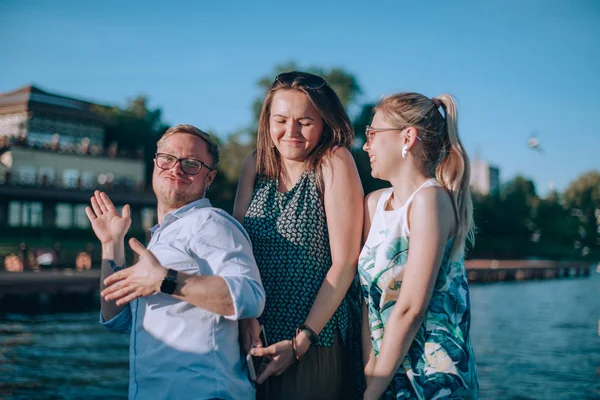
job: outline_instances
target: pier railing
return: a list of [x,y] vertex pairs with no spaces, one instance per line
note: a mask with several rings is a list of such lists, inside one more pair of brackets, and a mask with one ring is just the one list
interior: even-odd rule
[[591,262],[571,261],[531,260],[509,260],[476,259],[472,260],[467,260],[465,264],[467,271],[469,282],[489,282],[519,280],[544,279],[550,279],[585,276],[589,276],[591,267]]

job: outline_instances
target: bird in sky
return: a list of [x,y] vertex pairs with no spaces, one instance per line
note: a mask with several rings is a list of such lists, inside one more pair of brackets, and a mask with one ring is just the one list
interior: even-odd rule
[[538,140],[537,134],[533,133],[530,137],[528,141],[528,146],[530,149],[538,151],[541,154],[545,153],[543,152],[545,151],[541,148],[539,138]]

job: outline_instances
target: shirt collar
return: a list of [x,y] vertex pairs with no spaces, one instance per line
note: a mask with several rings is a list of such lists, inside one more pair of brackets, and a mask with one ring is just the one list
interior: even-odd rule
[[157,224],[149,229],[150,233],[154,233],[162,226],[166,226],[175,220],[181,218],[197,209],[208,207],[212,207],[208,198],[202,198],[189,203],[182,207],[165,215],[163,219],[163,225]]

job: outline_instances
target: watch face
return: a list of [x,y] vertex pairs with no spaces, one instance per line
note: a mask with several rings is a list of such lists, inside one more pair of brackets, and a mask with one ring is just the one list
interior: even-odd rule
[[172,280],[168,280],[166,279],[162,281],[161,288],[160,287],[161,292],[168,294],[173,294],[175,290],[176,286],[176,281]]
[[173,294],[176,288],[177,280],[177,270],[172,269],[168,269],[167,274],[163,281],[161,285],[160,291],[167,294]]

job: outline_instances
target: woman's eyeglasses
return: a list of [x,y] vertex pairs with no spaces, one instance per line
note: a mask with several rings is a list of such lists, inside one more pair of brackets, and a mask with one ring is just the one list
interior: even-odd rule
[[211,171],[215,170],[202,161],[196,159],[190,158],[178,158],[172,155],[165,153],[156,153],[155,156],[157,166],[162,169],[167,170],[171,169],[175,166],[177,162],[180,162],[180,166],[183,172],[190,175],[194,175],[198,174],[201,170],[203,166]]
[[275,80],[283,85],[290,86],[290,87],[295,83],[297,84],[313,90],[317,90],[323,87],[326,83],[325,79],[317,75],[312,74],[303,72],[295,71],[288,72],[282,73],[276,76]]
[[[371,143],[374,137],[377,132],[390,131],[401,131],[407,128],[408,126],[401,128],[374,128],[370,126],[366,126],[365,130],[365,134],[367,142],[366,141],[367,144]],[[422,140],[418,135],[417,138],[419,141],[423,141]]]

